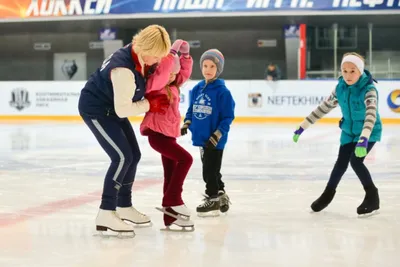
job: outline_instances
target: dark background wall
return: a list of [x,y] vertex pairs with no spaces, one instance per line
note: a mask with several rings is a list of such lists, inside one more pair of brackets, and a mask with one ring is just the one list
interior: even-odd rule
[[[0,56],[1,60],[0,69],[0,80],[53,80],[53,53],[81,52],[85,52],[87,57],[87,68],[89,73],[102,63],[103,51],[89,49],[89,42],[97,39],[95,33],[76,32],[66,33],[60,33],[54,32],[52,33],[13,33],[0,36]],[[51,43],[51,51],[34,51],[33,44],[37,42],[47,42]]]
[[[309,70],[333,69],[333,33],[330,26],[340,18],[340,27],[346,29],[341,31],[339,41],[343,47],[338,47],[338,64],[342,54],[349,51],[355,51],[365,55],[368,51],[368,22],[374,22],[373,41],[373,51],[396,51],[400,50],[398,46],[400,27],[390,23],[398,20],[389,16],[326,16],[322,17],[277,17],[221,18],[122,20],[103,20],[70,22],[66,21],[50,22],[1,23],[0,28],[1,32],[0,41],[0,80],[53,80],[53,53],[84,52],[87,56],[87,74],[92,73],[102,63],[104,55],[102,49],[89,49],[89,42],[99,40],[98,33],[100,29],[109,26],[118,28],[118,39],[122,39],[125,44],[131,41],[132,36],[140,29],[150,24],[159,24],[164,26],[171,32],[171,36],[188,40],[198,40],[201,44],[201,48],[194,48],[190,51],[195,61],[192,79],[197,79],[201,78],[199,63],[200,56],[206,49],[217,48],[224,54],[226,60],[223,78],[228,79],[263,79],[266,66],[271,62],[277,64],[285,76],[285,54],[284,39],[282,27],[287,24],[304,22],[308,25],[307,31],[309,58]],[[52,47],[50,51],[35,51],[32,46],[36,42],[50,42]],[[258,48],[257,43],[258,39],[276,40],[276,47]]]

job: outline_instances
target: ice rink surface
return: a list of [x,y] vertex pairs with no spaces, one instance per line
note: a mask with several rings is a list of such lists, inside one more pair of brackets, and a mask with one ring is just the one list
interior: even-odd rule
[[228,214],[215,218],[198,218],[195,213],[196,206],[201,203],[204,186],[201,176],[201,167],[199,149],[191,146],[190,133],[178,141],[192,153],[195,161],[184,186],[184,200],[193,213],[196,231],[189,233],[163,232],[162,214],[154,209],[161,204],[162,190],[162,170],[160,156],[150,148],[145,137],[139,136],[137,123],[133,124],[143,152],[134,187],[133,203],[138,210],[151,216],[154,225],[147,228],[136,228],[136,237],[131,239],[105,238],[96,235],[94,221],[97,214],[104,175],[110,162],[84,123],[49,123],[2,123],[0,127],[0,267],[99,267],[106,266],[135,267],[233,267],[257,266],[320,267],[351,267],[366,266],[399,267],[400,257],[400,126],[385,125],[382,141],[376,145],[365,161],[380,191],[381,203],[380,214],[367,218],[357,218],[356,209],[365,196],[361,185],[350,166],[342,181],[335,198],[329,207],[320,213],[310,213],[310,205],[322,192],[336,158],[339,144],[339,128],[332,124],[316,124],[304,133],[297,144],[292,142],[292,133],[296,125],[283,125],[265,124],[261,125],[233,124],[224,157],[222,172],[232,204]]

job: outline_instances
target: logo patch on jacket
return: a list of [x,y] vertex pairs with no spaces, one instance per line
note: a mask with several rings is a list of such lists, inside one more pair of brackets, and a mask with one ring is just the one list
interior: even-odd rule
[[193,114],[197,119],[201,120],[206,118],[212,114],[211,100],[209,96],[208,95],[203,93],[198,96],[197,97],[194,102],[193,109]]

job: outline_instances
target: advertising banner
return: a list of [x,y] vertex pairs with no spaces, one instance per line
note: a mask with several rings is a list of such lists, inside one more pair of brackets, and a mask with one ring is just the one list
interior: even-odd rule
[[80,92],[86,82],[70,82],[56,81],[54,82],[1,82],[0,99],[0,115],[19,115],[64,116],[79,115],[78,108],[78,103]]
[[55,53],[53,56],[53,76],[54,80],[73,81],[83,81],[87,79],[87,72],[86,65],[87,67],[86,58],[86,53]]
[[[283,11],[294,11],[304,14],[309,11],[371,11],[400,10],[399,0],[17,0],[2,0],[0,7],[0,19],[19,19],[41,17],[52,17],[57,18],[71,16],[78,16],[115,15],[139,15],[158,16],[170,13],[182,13],[188,17],[195,16],[193,12],[212,13],[226,13],[227,16],[235,16],[235,13],[268,11],[279,13]],[[346,14],[346,12],[341,12],[337,15]]]
[[[328,97],[336,85],[336,81],[300,81],[296,80],[272,82],[260,80],[226,80],[226,84],[235,100],[235,118],[251,118],[280,119],[303,118],[308,115],[323,101]],[[0,82],[0,117],[20,116],[24,117],[31,116],[36,117],[67,116],[75,116],[79,119],[78,104],[80,92],[86,82],[71,81],[27,82]],[[376,87],[378,91],[379,103],[379,111],[382,119],[393,121],[400,123],[400,81],[379,81]],[[184,117],[190,104],[190,92],[199,81],[190,80],[181,87],[180,112]],[[326,118],[341,118],[340,106],[326,115]]]

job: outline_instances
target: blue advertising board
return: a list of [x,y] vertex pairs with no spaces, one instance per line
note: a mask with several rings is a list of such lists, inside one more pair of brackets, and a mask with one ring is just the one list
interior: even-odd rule
[[108,40],[115,40],[117,35],[117,30],[114,28],[104,28],[99,31],[99,40],[103,40],[101,41]]

